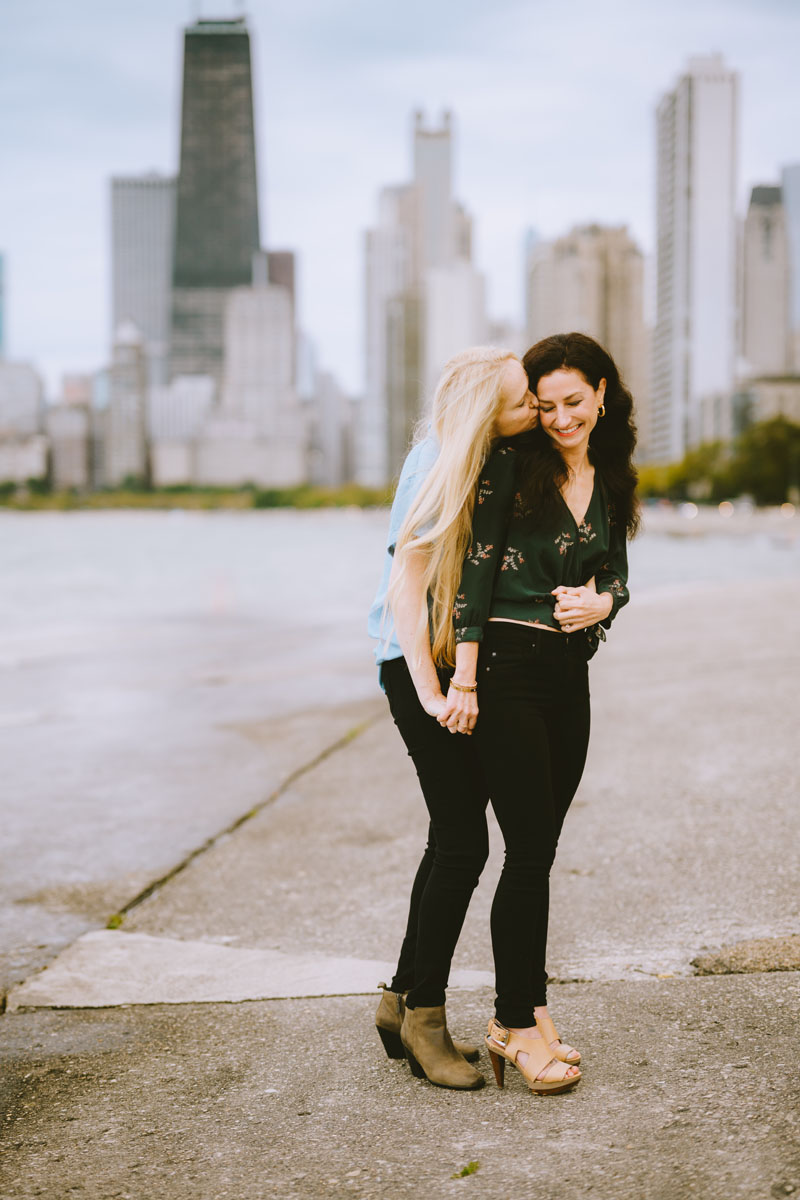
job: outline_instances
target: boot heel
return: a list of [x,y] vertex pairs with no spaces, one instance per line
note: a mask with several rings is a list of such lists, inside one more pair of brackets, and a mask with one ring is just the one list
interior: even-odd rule
[[378,1034],[382,1042],[387,1055],[391,1059],[403,1059],[405,1056],[405,1049],[401,1040],[399,1033],[385,1029],[380,1026],[376,1026]]
[[412,1053],[405,1047],[405,1053],[408,1060],[409,1066],[412,1073],[416,1078],[427,1078],[423,1069]]
[[506,1060],[503,1056],[498,1054],[489,1048],[489,1054],[498,1088],[504,1089],[504,1076]]

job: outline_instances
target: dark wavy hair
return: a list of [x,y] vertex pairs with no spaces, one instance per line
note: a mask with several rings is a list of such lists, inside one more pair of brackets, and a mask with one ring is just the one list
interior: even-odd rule
[[[536,343],[525,354],[522,361],[528,376],[531,391],[536,394],[540,379],[561,368],[577,370],[596,391],[602,378],[606,380],[604,399],[605,415],[598,420],[589,438],[589,457],[602,482],[619,524],[625,527],[628,538],[633,537],[638,530],[640,521],[636,489],[638,476],[632,460],[636,442],[636,429],[633,417],[633,400],[610,354],[597,341],[584,334],[573,332],[548,337]],[[557,447],[540,426],[525,437],[526,445],[520,459],[520,488],[525,508],[530,511],[536,523],[549,524],[560,510],[558,490],[567,480],[567,466]]]

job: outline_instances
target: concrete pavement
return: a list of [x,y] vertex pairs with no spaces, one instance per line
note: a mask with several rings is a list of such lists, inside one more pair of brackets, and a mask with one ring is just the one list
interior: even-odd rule
[[[796,733],[797,644],[792,586],[753,587],[648,595],[625,612],[592,665],[594,731],[586,776],[567,823],[552,882],[551,1009],[562,1031],[583,1049],[584,1077],[575,1091],[559,1097],[533,1097],[513,1070],[499,1093],[483,1053],[487,1087],[475,1094],[454,1094],[413,1079],[404,1063],[387,1061],[371,1024],[378,994],[366,995],[373,967],[390,962],[400,942],[408,889],[426,828],[413,771],[381,702],[365,701],[336,750],[296,776],[235,830],[214,840],[126,915],[120,929],[82,940],[12,993],[2,1019],[3,1200],[51,1197],[205,1198],[455,1196],[676,1200],[756,1200],[800,1193],[800,1126],[796,1018],[800,995]],[[480,1038],[492,1006],[488,911],[502,856],[495,827],[491,860],[473,902],[454,966],[464,974],[448,999],[451,1024],[459,1035]],[[693,961],[704,954],[749,973],[696,977]],[[139,996],[115,996],[128,962]],[[758,956],[736,948],[758,939]],[[319,742],[327,718],[313,724]]]

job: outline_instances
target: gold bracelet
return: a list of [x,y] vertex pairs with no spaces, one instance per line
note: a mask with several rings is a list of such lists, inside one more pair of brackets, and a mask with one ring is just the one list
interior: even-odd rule
[[467,686],[461,685],[456,683],[451,679],[449,686],[463,693],[473,693],[477,691],[477,680],[474,684]]

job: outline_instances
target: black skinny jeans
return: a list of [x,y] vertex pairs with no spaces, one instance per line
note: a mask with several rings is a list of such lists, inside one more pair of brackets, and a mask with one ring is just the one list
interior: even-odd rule
[[[430,818],[428,842],[413,884],[406,932],[391,990],[408,993],[406,1002],[410,1008],[444,1005],[452,957],[473,891],[488,857],[486,810],[488,796],[473,736],[452,734],[422,709],[404,658],[384,662],[381,676],[393,717],[414,763]],[[447,677],[442,674],[443,691],[447,692]]]
[[505,862],[492,904],[491,925],[497,990],[496,1018],[505,1025],[522,1029],[534,1024],[533,1006],[546,1004],[546,952],[549,905],[549,876],[563,822],[581,778],[589,742],[590,710],[585,634],[567,635],[504,622],[487,623],[478,663],[479,718],[474,736],[492,803],[505,843]]

